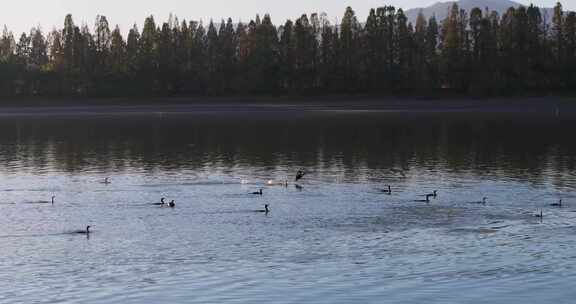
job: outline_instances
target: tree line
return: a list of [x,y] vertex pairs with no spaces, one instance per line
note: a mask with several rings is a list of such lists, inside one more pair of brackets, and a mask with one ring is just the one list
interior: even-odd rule
[[574,90],[576,86],[576,13],[563,11],[562,5],[558,2],[552,16],[543,15],[537,6],[510,8],[501,16],[496,12],[477,8],[468,13],[454,4],[445,20],[427,19],[420,13],[414,25],[409,22],[403,10],[388,6],[372,9],[364,22],[359,21],[352,8],[347,8],[339,24],[331,24],[325,14],[303,15],[294,21],[289,20],[279,27],[273,24],[269,15],[258,16],[247,24],[234,22],[230,19],[219,23],[181,22],[175,16],[158,25],[152,16],[146,18],[141,32],[135,25],[124,38],[118,26],[111,30],[106,16],[98,16],[93,29],[75,24],[71,15],[66,16],[63,28],[44,33],[38,27],[17,38],[5,28],[0,39],[0,95],[5,97],[26,96],[52,96],[56,97],[217,95],[332,94],[344,93],[385,94],[407,93],[420,94],[448,91],[464,93],[497,95],[530,92],[551,93]]

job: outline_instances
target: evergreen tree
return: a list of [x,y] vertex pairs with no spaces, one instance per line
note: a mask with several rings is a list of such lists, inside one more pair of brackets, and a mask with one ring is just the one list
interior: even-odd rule
[[103,88],[102,90],[109,90],[110,84],[102,78],[108,77],[110,62],[111,34],[111,33],[107,19],[105,16],[97,16],[96,18],[93,38],[94,40],[94,58],[95,64],[93,69],[94,73],[93,78],[98,81],[99,86]]
[[157,68],[157,58],[156,54],[157,50],[157,30],[155,21],[153,15],[145,19],[144,26],[139,40],[139,50],[140,66],[148,69],[148,70]]
[[174,93],[175,87],[171,77],[175,71],[175,66],[173,66],[175,59],[173,44],[173,38],[172,36],[173,32],[169,21],[162,24],[161,30],[157,33],[157,42],[154,44],[157,46],[156,61],[158,65],[156,71],[156,77],[158,82],[157,86],[159,91],[164,94],[169,94]]
[[320,65],[319,69],[320,87],[325,91],[335,91],[339,89],[337,86],[338,82],[338,74],[339,52],[340,49],[338,31],[325,19],[322,26],[321,35],[322,39],[320,49],[321,57],[319,65]]
[[48,35],[49,50],[50,48],[49,57],[50,65],[51,65],[50,69],[54,71],[59,73],[63,71],[64,67],[64,52],[62,35],[60,31],[54,30]]
[[39,68],[43,68],[47,65],[49,61],[48,54],[48,49],[47,42],[40,28],[32,28],[30,36],[31,36],[30,63],[35,65]]
[[395,40],[397,52],[396,51],[397,56],[396,63],[397,61],[398,69],[396,75],[396,83],[395,87],[401,89],[409,88],[414,81],[413,65],[413,51],[412,53],[413,45],[412,41],[413,29],[407,23],[407,18],[402,9],[398,9],[396,16],[396,25]]
[[442,63],[441,61],[443,86],[448,88],[461,90],[463,87],[463,70],[465,51],[462,46],[464,45],[465,37],[462,36],[462,21],[458,5],[454,3],[447,18],[443,21],[441,33],[441,49]]
[[526,52],[528,63],[525,77],[528,85],[530,87],[539,89],[547,85],[543,80],[547,76],[544,68],[546,59],[544,53],[544,47],[546,38],[542,29],[543,23],[543,17],[542,19],[540,8],[530,5],[526,10],[527,18],[526,39]]
[[127,65],[128,61],[127,52],[127,46],[123,38],[119,27],[117,25],[111,35],[110,52],[110,57],[108,70],[113,74],[125,74],[127,71]]
[[561,3],[557,3],[553,10],[552,27],[552,36],[553,48],[557,64],[561,64],[563,61],[564,52],[563,54],[564,30],[564,17],[563,8]]
[[143,29],[140,36],[138,54],[138,78],[137,80],[140,84],[140,88],[143,92],[147,92],[151,93],[159,91],[159,83],[156,77],[156,74],[158,70],[158,58],[157,51],[158,53],[157,36],[158,34],[156,24],[153,16],[150,16],[145,20]]
[[220,79],[218,74],[218,69],[220,65],[220,44],[217,30],[215,24],[210,20],[206,37],[206,62],[208,77],[208,81],[210,85],[210,93],[214,93],[219,94],[221,90],[221,84]]
[[73,49],[74,51],[75,30],[75,26],[73,20],[72,15],[68,14],[65,18],[64,27],[62,33],[63,39],[63,57],[64,65],[66,69],[67,73],[70,73],[73,65],[74,59],[74,54]]
[[428,82],[428,88],[437,88],[440,86],[439,75],[439,66],[438,51],[439,27],[435,17],[433,15],[428,22],[428,26],[426,30],[425,43],[425,48],[424,52],[425,54],[427,71],[426,74],[426,78]]
[[16,46],[15,50],[16,62],[19,64],[24,65],[28,65],[30,56],[31,54],[31,48],[30,46],[31,42],[31,38],[24,33],[23,32]]
[[224,22],[223,21],[219,34],[219,48],[221,53],[220,62],[218,69],[218,73],[222,80],[222,87],[221,91],[224,93],[229,93],[233,91],[233,82],[236,78],[238,49],[238,39],[234,27],[233,21],[229,18],[224,26]]
[[128,72],[132,75],[136,74],[139,70],[140,42],[140,34],[138,29],[135,24],[129,31],[126,43],[126,60],[127,60],[126,64]]
[[364,49],[365,49],[364,64],[366,67],[366,85],[369,90],[374,91],[379,89],[380,80],[383,62],[381,54],[382,51],[381,46],[381,31],[379,18],[376,14],[376,9],[371,9],[365,24]]
[[308,90],[314,87],[315,58],[318,46],[313,27],[309,20],[307,15],[302,15],[296,22],[294,29],[294,64],[296,87],[298,90],[303,91]]
[[15,49],[16,43],[13,35],[11,31],[10,32],[6,26],[5,26],[3,30],[2,36],[0,39],[0,62],[5,63],[11,63],[12,60],[15,53]]
[[565,42],[564,46],[566,54],[566,72],[564,76],[567,89],[576,87],[576,12],[569,12],[565,20],[564,24]]
[[355,91],[359,85],[359,67],[357,64],[359,57],[357,51],[359,47],[360,25],[357,20],[355,13],[351,7],[347,7],[340,28],[340,37],[341,59],[343,78],[344,82],[343,87],[350,91]]
[[428,25],[424,16],[421,11],[417,17],[414,32],[413,44],[412,48],[413,54],[413,66],[414,78],[411,87],[418,89],[427,89],[430,87],[429,70],[426,53],[426,38]]
[[248,85],[247,89],[249,93],[272,93],[276,91],[279,86],[278,78],[279,46],[278,36],[276,27],[272,23],[271,19],[269,15],[265,15],[263,19],[257,16],[255,21],[250,23],[249,28],[249,43],[250,53],[248,59],[248,76],[251,81]]
[[293,22],[291,20],[287,20],[283,27],[280,29],[279,54],[281,62],[280,63],[280,81],[279,86],[284,91],[288,91],[294,88],[296,80],[296,74],[295,70],[296,66],[296,47],[294,39],[295,35]]

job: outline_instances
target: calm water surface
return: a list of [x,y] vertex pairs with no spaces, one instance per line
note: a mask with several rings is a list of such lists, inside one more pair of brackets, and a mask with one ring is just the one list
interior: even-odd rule
[[[253,120],[249,115],[223,118],[175,115],[39,118],[1,118],[0,130],[0,302],[45,303],[574,303],[576,272],[576,144],[573,133],[576,122],[558,119],[512,119],[506,116],[490,117],[371,115],[325,115],[316,114]],[[176,209],[153,206],[162,197],[176,200]],[[301,167],[310,173],[295,187],[293,177]],[[415,201],[435,189],[440,195],[429,203]],[[88,225],[94,228],[89,238],[72,232]],[[291,180],[288,187],[265,185],[268,180]],[[33,203],[56,195],[56,205]],[[271,205],[271,214],[256,213],[265,204]],[[385,195],[379,190],[392,184],[393,195]],[[566,202],[563,208],[549,206],[560,198]],[[263,197],[248,194],[263,187]],[[488,205],[473,204],[488,196]],[[542,208],[544,221],[533,216]],[[113,182],[108,185],[100,183],[107,176]]]

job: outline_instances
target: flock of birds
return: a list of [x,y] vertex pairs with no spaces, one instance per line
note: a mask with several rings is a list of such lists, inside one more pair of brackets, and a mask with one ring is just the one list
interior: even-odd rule
[[[166,198],[161,198],[159,203],[152,203],[152,205],[161,207],[174,208],[176,207],[175,200],[171,200],[170,202],[166,202]],[[49,204],[54,205],[55,203],[56,196],[52,196],[50,201],[41,201],[27,202],[30,204]],[[90,235],[91,231],[90,232],[91,225],[87,225],[85,230],[76,230],[71,233],[76,234]],[[296,173],[295,182],[300,180],[306,175],[306,171],[300,170]],[[269,204],[265,204],[264,209],[258,210],[254,210],[254,212],[270,214],[270,208]],[[288,181],[278,182],[270,181],[266,184],[271,185],[288,185]],[[250,194],[263,196],[263,189],[259,189],[259,190]],[[110,178],[106,178],[100,183],[107,185],[111,184]]]
[[[429,203],[431,202],[430,198],[437,198],[438,194],[438,190],[435,190],[431,193],[430,193],[423,195],[426,199],[415,200],[415,202],[424,202]],[[488,198],[487,197],[483,197],[481,201],[469,202],[472,204],[480,204],[485,206],[487,203]],[[385,194],[391,195],[392,193],[392,189],[390,185],[387,185],[387,188],[383,189],[380,189],[381,192]],[[544,209],[540,209],[538,213],[534,214],[534,217],[538,218],[542,221],[544,217],[543,210]],[[563,202],[561,198],[557,203],[553,203],[549,206],[561,208],[563,207]]]
[[[166,198],[161,198],[159,203],[152,203],[152,205],[161,207],[174,208],[176,207],[175,200],[171,200],[170,202],[166,202]],[[416,202],[421,202],[430,203],[432,198],[438,198],[438,191],[434,190],[432,193],[424,194],[425,199],[420,199],[414,201]],[[271,186],[273,185],[288,186],[288,180],[283,181],[268,181],[267,185]],[[385,189],[378,189],[382,194],[392,195],[393,191],[391,186],[387,185]],[[271,212],[269,204],[265,204],[263,209],[253,211],[255,212],[267,214]],[[29,203],[42,204],[50,204],[54,205],[56,196],[52,196],[50,201],[43,201],[31,202]],[[91,226],[87,225],[85,230],[78,230],[71,233],[89,235]],[[295,182],[297,182],[303,178],[306,174],[304,170],[299,170],[296,175]],[[470,203],[486,205],[488,198],[484,196],[481,201],[471,202]],[[561,199],[556,203],[549,204],[551,205],[549,206],[563,208],[563,203]],[[533,215],[541,220],[542,220],[544,216],[542,208],[537,213]],[[251,195],[256,195],[263,196],[263,190],[262,188],[257,191],[251,193]],[[111,184],[110,178],[106,178],[101,183],[106,185]],[[301,185],[295,184],[296,187],[301,189]]]

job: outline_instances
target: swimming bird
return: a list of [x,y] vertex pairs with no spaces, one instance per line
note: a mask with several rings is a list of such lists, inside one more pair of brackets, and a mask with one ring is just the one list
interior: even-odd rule
[[389,194],[389,196],[392,192],[391,187],[392,186],[388,185],[388,189],[382,189],[381,191],[386,194]]
[[264,205],[265,209],[263,210],[257,210],[254,212],[266,213],[266,214],[270,212],[269,205],[270,204],[266,204]]
[[26,204],[50,204],[54,205],[55,200],[55,196],[52,196],[51,199],[51,201],[38,201],[26,202]]
[[90,234],[90,230],[91,226],[88,226],[87,225],[86,230],[79,230],[74,232],[74,233],[79,234],[83,234],[88,235]]
[[487,201],[487,197],[483,197],[482,201],[472,202],[474,204],[479,204],[486,205]]
[[161,198],[160,203],[154,203],[151,205],[160,206],[164,206],[166,204],[164,200],[165,200],[165,198]]
[[172,201],[168,203],[168,205],[170,208],[174,208],[175,206],[175,202],[173,199]]
[[415,202],[424,202],[429,203],[430,201],[430,197],[434,196],[432,194],[428,194],[424,197],[427,197],[423,200],[415,200]]
[[303,178],[306,174],[307,173],[302,170],[299,170],[296,175],[295,180],[296,181],[298,181]]
[[536,219],[537,218],[540,218],[541,222],[543,219],[543,211],[544,210],[540,209],[540,213],[539,214],[535,214]]
[[562,206],[562,200],[560,199],[558,203],[553,203],[549,206],[557,207],[561,208]]
[[259,191],[253,192],[251,193],[254,195],[263,195],[263,189],[259,189]]
[[102,183],[107,185],[111,183],[112,182],[110,182],[108,177],[106,177]]

